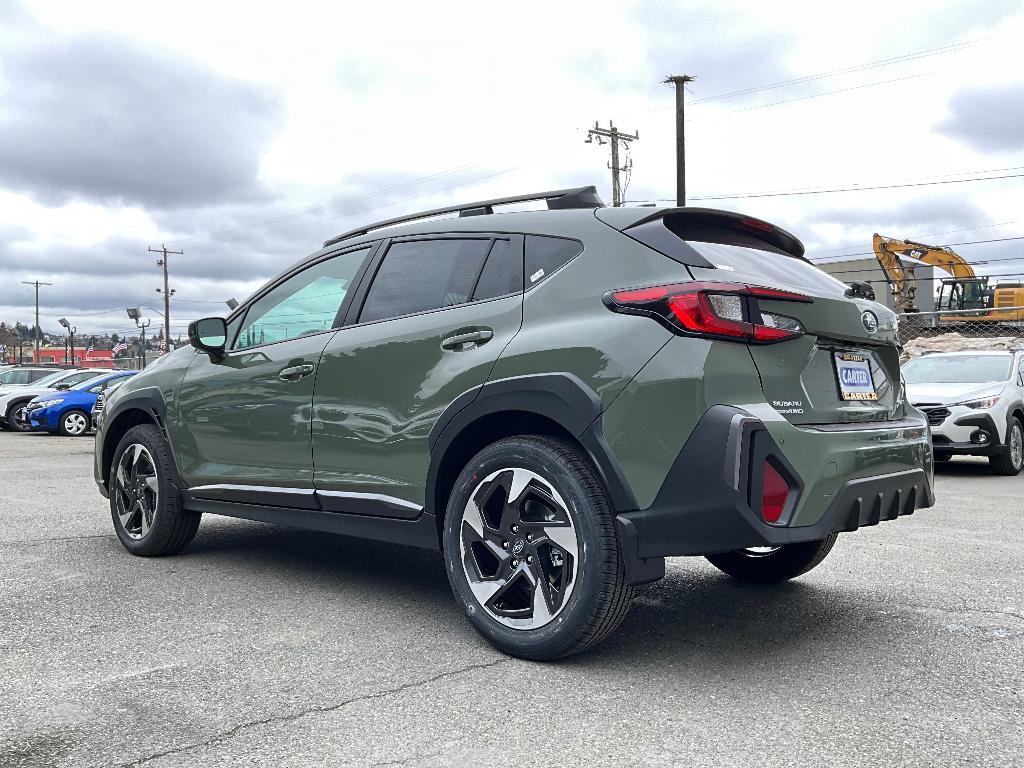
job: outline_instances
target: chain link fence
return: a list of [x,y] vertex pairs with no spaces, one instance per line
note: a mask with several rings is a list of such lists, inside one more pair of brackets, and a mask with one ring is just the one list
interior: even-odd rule
[[1024,348],[1024,307],[1009,307],[996,310],[970,310],[908,313],[899,315],[899,339],[903,349],[903,359],[906,360],[930,352],[947,352],[977,350],[1007,350]]

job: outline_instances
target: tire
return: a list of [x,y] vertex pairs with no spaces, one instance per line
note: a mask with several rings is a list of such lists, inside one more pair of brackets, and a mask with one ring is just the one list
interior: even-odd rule
[[80,437],[85,435],[91,428],[91,419],[89,414],[84,411],[77,409],[72,409],[62,414],[58,423],[58,434],[71,437]]
[[942,451],[934,451],[934,454],[933,454],[935,462],[942,463],[948,462],[952,460],[952,454],[948,452]]
[[110,509],[115,532],[126,549],[134,555],[149,557],[176,554],[191,542],[199,526],[202,514],[182,509],[179,492],[171,481],[173,460],[163,435],[154,424],[137,425],[129,430],[118,444],[110,470]]
[[16,432],[28,432],[32,428],[28,425],[23,425],[17,421],[16,414],[27,405],[27,401],[23,401],[10,404],[4,418],[7,428]]
[[989,457],[989,462],[991,469],[994,474],[1006,476],[1015,476],[1019,474],[1024,466],[1024,428],[1018,418],[1012,418],[1009,424],[1005,446],[1005,452]]
[[[447,507],[443,533],[444,556],[452,590],[474,628],[497,649],[519,658],[542,661],[566,657],[602,642],[618,627],[630,608],[634,590],[627,583],[608,492],[587,459],[570,443],[545,436],[518,436],[491,444],[474,456],[457,479]],[[512,504],[503,503],[516,488]]]
[[806,573],[818,565],[831,551],[838,535],[834,533],[821,540],[784,545],[774,548],[753,548],[706,556],[707,560],[718,569],[731,576],[746,581],[761,583],[771,583],[788,580]]

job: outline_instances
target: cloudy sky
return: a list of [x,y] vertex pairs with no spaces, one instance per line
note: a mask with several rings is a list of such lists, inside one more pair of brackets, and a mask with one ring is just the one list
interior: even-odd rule
[[[185,254],[172,258],[172,334],[193,317],[224,312],[223,299],[243,296],[332,235],[365,222],[448,203],[593,182],[611,200],[606,148],[582,142],[595,119],[637,132],[628,201],[674,198],[673,92],[660,82],[667,74],[693,73],[687,128],[689,193],[695,203],[742,211],[777,222],[803,238],[813,259],[869,252],[872,232],[951,244],[1024,236],[1024,3],[1010,1],[966,2],[670,2],[659,0],[572,3],[275,3],[0,0],[0,321],[32,323],[32,289],[21,280],[44,280],[42,326],[56,332],[58,317],[70,317],[82,333],[130,330],[124,306],[160,307],[160,272],[147,248],[163,243]],[[956,246],[980,271],[1002,276],[1024,272],[1024,240]],[[852,187],[891,188],[823,193]]]

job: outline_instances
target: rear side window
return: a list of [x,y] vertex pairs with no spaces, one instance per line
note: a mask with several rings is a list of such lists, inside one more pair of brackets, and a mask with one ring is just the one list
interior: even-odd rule
[[523,291],[523,268],[520,249],[507,240],[498,239],[493,242],[483,270],[477,283],[473,296],[474,301],[484,300]]
[[528,289],[543,280],[583,251],[583,244],[576,240],[562,238],[532,235],[528,235],[525,239],[526,261],[526,285]]
[[479,274],[491,245],[491,239],[439,239],[397,242],[390,246],[367,294],[359,321],[364,322],[376,321],[453,306],[469,301]]

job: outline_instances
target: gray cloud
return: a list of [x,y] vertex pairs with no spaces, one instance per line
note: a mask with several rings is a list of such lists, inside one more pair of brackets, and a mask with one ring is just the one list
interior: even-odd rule
[[[646,53],[648,80],[645,84],[648,90],[660,89],[667,99],[670,95],[670,86],[659,84],[666,75],[691,74],[698,78],[690,87],[697,99],[782,80],[793,74],[784,64],[790,37],[777,29],[762,29],[755,26],[737,24],[737,8],[723,7],[719,9],[685,7],[674,0],[647,0],[636,7],[633,15],[648,31],[650,45]],[[746,97],[746,101],[764,97]]]
[[1024,148],[1024,81],[1010,85],[993,87],[981,87],[954,94],[950,101],[950,116],[937,125],[936,130],[949,137],[962,141],[972,148],[981,152],[1004,151],[1016,151]]
[[72,198],[135,203],[156,207],[256,198],[262,193],[257,181],[260,154],[283,121],[282,105],[276,96],[257,86],[222,76],[178,56],[146,49],[121,37],[98,36],[61,41],[49,40],[6,53],[3,73],[7,86],[0,115],[0,173],[7,187],[25,191],[46,202],[62,202]]
[[940,232],[990,223],[990,217],[980,208],[964,197],[951,194],[940,196],[922,196],[897,204],[874,204],[827,207],[816,211],[805,219],[804,225],[841,225],[848,228],[862,227],[893,237],[908,237],[919,236],[923,233]]

